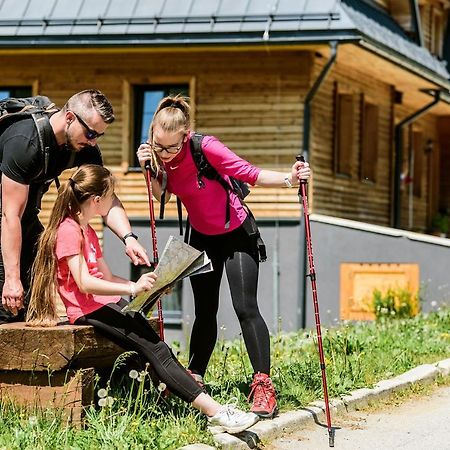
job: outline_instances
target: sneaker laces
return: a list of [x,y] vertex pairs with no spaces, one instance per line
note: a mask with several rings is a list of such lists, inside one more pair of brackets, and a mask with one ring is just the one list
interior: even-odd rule
[[250,384],[251,389],[250,393],[248,397],[249,402],[253,394],[253,402],[254,406],[264,408],[269,406],[269,401],[270,397],[276,395],[270,378],[266,378],[265,380],[255,378],[251,385]]

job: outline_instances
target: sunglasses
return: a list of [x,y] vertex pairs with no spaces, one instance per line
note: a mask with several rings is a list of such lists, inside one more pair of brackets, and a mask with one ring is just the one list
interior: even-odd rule
[[85,133],[84,131],[85,136],[88,140],[92,140],[97,139],[104,135],[104,133],[100,133],[90,128],[78,114],[73,111],[71,111],[77,119],[81,125],[85,128]]

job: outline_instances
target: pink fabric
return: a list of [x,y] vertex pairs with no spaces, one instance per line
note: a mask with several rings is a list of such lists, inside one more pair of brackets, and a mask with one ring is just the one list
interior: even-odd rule
[[[79,254],[81,249],[81,243],[83,238],[79,224],[70,218],[65,218],[59,226],[57,233],[55,253],[58,260],[57,273],[58,291],[66,309],[69,322],[73,324],[75,320],[82,316],[92,312],[109,303],[116,303],[120,300],[120,296],[106,296],[91,294],[85,294],[80,291],[69,269],[67,261],[67,257],[73,256]],[[102,257],[102,253],[96,233],[92,227],[88,226],[85,235],[83,252],[88,268],[90,275],[103,279],[103,273],[99,269],[97,260]]]
[[[226,204],[228,200],[228,195],[222,186],[216,181],[202,177],[206,188],[199,189],[197,179],[197,170],[190,149],[190,139],[188,139],[179,153],[170,163],[164,164],[168,177],[167,190],[180,198],[188,213],[190,222],[194,229],[206,235],[216,235],[231,231],[239,227],[246,218],[246,213],[235,193],[230,193],[230,229],[225,229]],[[251,185],[255,184],[261,170],[239,157],[213,136],[204,136],[202,143],[203,151],[208,161],[221,175],[226,181],[232,176]]]

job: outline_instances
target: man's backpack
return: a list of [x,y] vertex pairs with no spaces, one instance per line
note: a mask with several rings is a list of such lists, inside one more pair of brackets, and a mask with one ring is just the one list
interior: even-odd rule
[[36,96],[35,97],[19,98],[8,98],[0,101],[0,134],[2,134],[9,126],[18,121],[22,120],[31,116],[35,124],[38,134],[40,151],[43,159],[42,169],[33,175],[32,180],[43,179],[47,176],[48,165],[50,156],[50,146],[52,130],[49,120],[49,114],[58,111],[54,104],[46,96]]
[[[203,134],[195,133],[191,136],[190,143],[190,148],[194,163],[197,169],[197,183],[200,188],[204,186],[203,177],[219,182],[229,196],[231,192],[235,193],[239,199],[247,214],[247,218],[244,222],[243,225],[248,235],[254,237],[257,243],[260,261],[264,262],[267,258],[265,245],[262,239],[254,217],[250,209],[245,203],[244,199],[250,192],[247,183],[229,176],[230,182],[229,184],[208,161],[203,151],[202,146]],[[163,173],[160,213],[160,220],[164,215],[165,194],[166,186],[166,174]],[[177,196],[177,205],[180,234],[183,235],[182,212],[182,206],[181,201]],[[226,203],[225,225],[224,229],[228,229],[230,225],[230,201]],[[189,238],[189,233],[190,227],[189,218],[187,218],[185,240],[187,242]]]

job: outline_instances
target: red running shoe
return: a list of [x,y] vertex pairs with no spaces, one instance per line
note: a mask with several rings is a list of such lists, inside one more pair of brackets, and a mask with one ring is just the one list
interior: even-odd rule
[[251,390],[248,400],[253,396],[253,403],[251,409],[252,412],[263,418],[272,418],[277,412],[277,408],[276,393],[272,381],[268,375],[263,373],[258,372],[254,376],[253,380],[250,386]]

